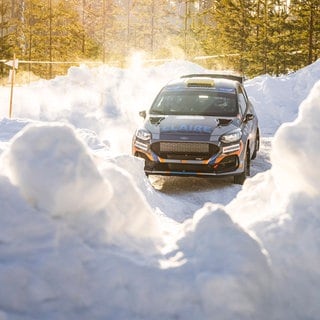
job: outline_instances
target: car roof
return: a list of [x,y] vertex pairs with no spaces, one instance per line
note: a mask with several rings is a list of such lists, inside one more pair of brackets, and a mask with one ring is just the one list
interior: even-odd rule
[[174,90],[185,89],[190,88],[213,89],[221,90],[225,89],[227,90],[233,89],[233,93],[235,90],[244,79],[240,76],[235,75],[215,74],[192,74],[190,75],[185,75],[178,79],[172,81],[167,84],[163,89]]

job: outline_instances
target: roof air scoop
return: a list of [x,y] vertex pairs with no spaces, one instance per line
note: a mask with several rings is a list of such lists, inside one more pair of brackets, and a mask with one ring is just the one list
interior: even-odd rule
[[215,83],[214,84],[214,79],[202,78],[192,78],[187,80],[186,79],[186,83],[188,87],[214,87]]

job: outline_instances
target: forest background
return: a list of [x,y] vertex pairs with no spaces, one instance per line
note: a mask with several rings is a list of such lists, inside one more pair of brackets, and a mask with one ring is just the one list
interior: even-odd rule
[[80,63],[95,64],[107,64],[125,68],[128,57],[134,52],[139,51],[144,52],[146,61],[154,63],[175,59],[187,59],[210,69],[232,69],[249,77],[265,74],[277,75],[284,74],[297,70],[317,60],[320,53],[320,0],[92,0],[0,0],[0,61],[0,76],[5,77],[8,73],[8,67],[4,62],[11,59],[15,55],[20,61],[19,72],[27,71],[42,78],[52,78],[60,74],[65,74],[69,67]]

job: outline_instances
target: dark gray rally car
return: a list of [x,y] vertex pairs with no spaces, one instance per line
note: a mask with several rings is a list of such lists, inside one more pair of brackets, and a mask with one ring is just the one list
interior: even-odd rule
[[184,76],[177,80],[169,83],[160,91],[149,110],[140,112],[141,116],[145,119],[143,127],[136,130],[133,140],[133,154],[145,160],[145,173],[160,175],[208,176],[216,177],[229,175],[233,176],[235,183],[242,184],[246,177],[250,175],[250,161],[255,158],[259,147],[259,135],[258,118],[243,86],[243,80],[242,76],[219,74],[194,74]]

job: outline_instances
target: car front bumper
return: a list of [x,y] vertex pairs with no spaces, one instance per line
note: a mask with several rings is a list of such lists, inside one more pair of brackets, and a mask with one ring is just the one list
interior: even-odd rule
[[185,176],[212,176],[210,177],[227,176],[241,174],[244,170],[244,158],[243,145],[242,141],[236,144],[225,145],[220,147],[218,152],[213,155],[208,159],[178,159],[173,156],[169,158],[161,157],[150,149],[150,147],[142,146],[139,141],[133,141],[133,155],[145,159],[145,166],[144,170],[147,175]]

